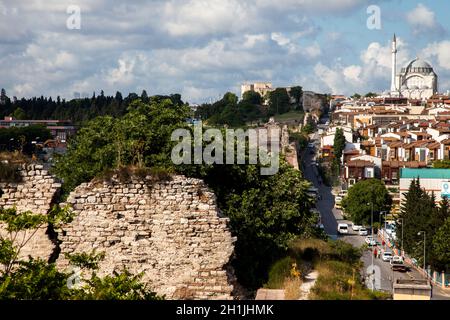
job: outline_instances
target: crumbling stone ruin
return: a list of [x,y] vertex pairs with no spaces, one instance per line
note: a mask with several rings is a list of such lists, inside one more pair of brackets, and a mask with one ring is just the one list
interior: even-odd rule
[[[142,281],[148,284],[152,290],[169,299],[232,299],[233,285],[236,281],[229,263],[233,254],[235,241],[228,228],[228,219],[221,217],[214,194],[207,187],[202,180],[187,178],[183,176],[174,176],[167,180],[156,181],[150,177],[133,177],[128,181],[122,181],[115,176],[107,181],[94,181],[79,186],[68,196],[67,203],[59,204],[63,207],[68,203],[73,209],[76,218],[70,223],[62,226],[60,230],[56,230],[56,239],[52,239],[46,230],[40,230],[34,241],[25,247],[24,253],[33,253],[33,256],[48,259],[53,256],[59,268],[65,269],[70,267],[64,254],[79,253],[105,252],[105,258],[99,265],[99,275],[110,274],[114,271],[121,271],[125,268],[134,274],[143,273]],[[29,210],[38,213],[46,213],[50,208],[54,198],[61,185],[37,164],[22,168],[23,181],[18,183],[0,183],[3,193],[0,200],[0,205],[6,207],[17,206],[18,211]]]
[[[20,180],[15,182],[0,182],[0,206],[6,209],[16,207],[18,212],[30,211],[39,214],[47,214],[51,208],[55,197],[61,188],[61,184],[40,165],[31,164],[30,165],[22,164],[19,169]],[[21,257],[31,256],[35,258],[40,258],[46,260],[50,259],[56,247],[54,238],[47,226],[44,226],[36,231],[32,238],[26,244],[20,252]],[[20,232],[17,237],[17,241],[21,244],[22,239],[27,239],[34,231]],[[0,225],[0,235],[5,236],[6,232]]]

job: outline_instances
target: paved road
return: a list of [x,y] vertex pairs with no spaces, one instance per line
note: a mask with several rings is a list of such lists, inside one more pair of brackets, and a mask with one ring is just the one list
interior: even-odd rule
[[[364,237],[360,236],[350,229],[349,235],[341,236],[337,236],[337,227],[339,223],[346,223],[351,226],[351,222],[343,219],[342,211],[334,208],[335,203],[331,188],[319,182],[317,167],[310,164],[316,156],[308,151],[304,155],[302,166],[304,177],[308,180],[313,183],[318,190],[322,200],[317,202],[317,208],[320,212],[322,217],[322,222],[324,226],[326,233],[332,237],[341,239],[359,248],[364,244]],[[374,287],[378,290],[392,292],[392,287],[393,279],[401,278],[402,279],[421,279],[423,278],[419,272],[412,268],[408,273],[392,272],[389,262],[384,262],[380,259],[373,259],[374,265],[378,267],[381,275],[380,280]],[[371,250],[367,250],[363,255],[362,260],[364,264],[363,273],[372,265],[372,254]],[[434,288],[433,299],[450,299],[450,293],[446,292],[439,288]],[[317,141],[319,135],[313,134],[311,138]],[[368,288],[372,286],[372,283],[367,283]],[[320,142],[316,143],[318,147]]]

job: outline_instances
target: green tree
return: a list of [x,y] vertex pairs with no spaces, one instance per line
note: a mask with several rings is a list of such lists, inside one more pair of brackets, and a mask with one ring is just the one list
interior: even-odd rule
[[159,102],[152,101],[148,105],[138,100],[131,104],[126,115],[121,118],[115,118],[108,116],[96,118],[80,129],[76,137],[69,142],[67,153],[63,156],[57,159],[54,170],[57,175],[64,180],[64,192],[71,190],[81,183],[89,181],[109,169],[132,165],[140,167],[164,167],[169,168],[173,166],[170,156],[172,147],[171,134],[176,129],[188,127],[185,121],[189,114],[189,109],[184,106],[174,106],[171,100],[167,99]]
[[290,111],[290,99],[286,89],[284,88],[278,88],[273,91],[269,93],[269,115],[273,115],[282,114],[287,112]]
[[147,93],[146,90],[143,90],[141,94],[141,98],[142,102],[147,103],[149,102],[149,98]]
[[381,180],[374,179],[360,181],[349,189],[348,194],[342,201],[342,206],[347,214],[348,213],[352,221],[357,224],[369,225],[371,221],[372,205],[373,203],[374,217],[374,221],[378,221],[379,216],[381,211],[390,211],[392,203],[392,199],[385,185]]
[[18,107],[20,108],[16,108],[14,112],[13,111],[12,116],[14,119],[21,120],[26,120],[27,118],[27,116],[25,112],[22,108]]
[[[420,261],[423,261],[423,243],[420,242],[421,238],[417,235],[421,231],[425,231],[429,239],[431,239],[436,231],[432,224],[437,209],[434,195],[429,195],[426,191],[421,188],[419,179],[412,181],[410,186],[408,192],[404,194],[404,201],[402,202],[401,211],[399,217],[403,223],[401,228],[396,229],[398,238],[400,240],[402,228],[403,228],[403,240],[404,250]],[[427,241],[427,257],[432,258],[431,241]],[[427,261],[431,261],[433,259],[427,259]]]
[[444,271],[448,272],[450,269],[450,218],[447,218],[441,227],[437,231],[433,239],[433,247],[432,247],[434,255],[439,259],[439,265],[435,267],[443,269],[438,271]]
[[290,94],[295,100],[297,105],[297,109],[299,110],[303,110],[302,104],[301,103],[303,95],[303,88],[300,86],[295,86],[290,89]]
[[252,91],[248,91],[243,94],[243,98],[242,100],[251,104],[258,105],[260,105],[262,101],[262,97],[261,96],[258,92]]
[[339,128],[336,129],[336,130],[334,142],[334,154],[335,158],[339,163],[341,162],[341,158],[346,145],[346,140],[345,138],[343,129]]

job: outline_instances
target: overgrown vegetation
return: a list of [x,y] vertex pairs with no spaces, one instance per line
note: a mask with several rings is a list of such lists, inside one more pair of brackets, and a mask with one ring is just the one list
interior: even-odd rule
[[314,269],[319,272],[319,276],[309,298],[316,300],[363,300],[386,299],[390,296],[382,293],[373,293],[369,290],[365,288],[360,275],[362,249],[355,248],[350,244],[340,241],[326,241],[318,239],[298,239],[291,242],[289,249],[289,255],[279,260],[272,265],[266,287],[277,289],[290,289],[293,267],[300,271],[301,277],[307,274],[310,270]]
[[171,100],[167,99],[160,102],[152,100],[148,105],[139,100],[134,101],[130,106],[126,115],[119,118],[114,118],[110,116],[99,117],[91,121],[79,131],[77,135],[69,144],[67,154],[57,159],[54,171],[64,182],[64,192],[66,193],[82,183],[97,177],[111,169],[132,166],[140,168],[160,167],[165,168],[173,168],[171,157],[172,146],[171,135],[175,129],[187,128],[186,118],[190,115],[188,107],[175,105]]

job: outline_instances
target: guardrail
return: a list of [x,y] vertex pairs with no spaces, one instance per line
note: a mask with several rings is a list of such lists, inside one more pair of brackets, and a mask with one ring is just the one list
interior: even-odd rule
[[404,262],[409,265],[415,269],[426,278],[430,280],[433,284],[440,287],[444,289],[450,289],[450,274],[442,273],[430,270],[425,270],[416,264],[411,258],[407,256],[405,252],[403,252],[395,247],[395,244],[390,241],[389,237],[383,229],[378,231],[378,235],[383,242],[390,248],[395,255],[401,256],[404,258]]

